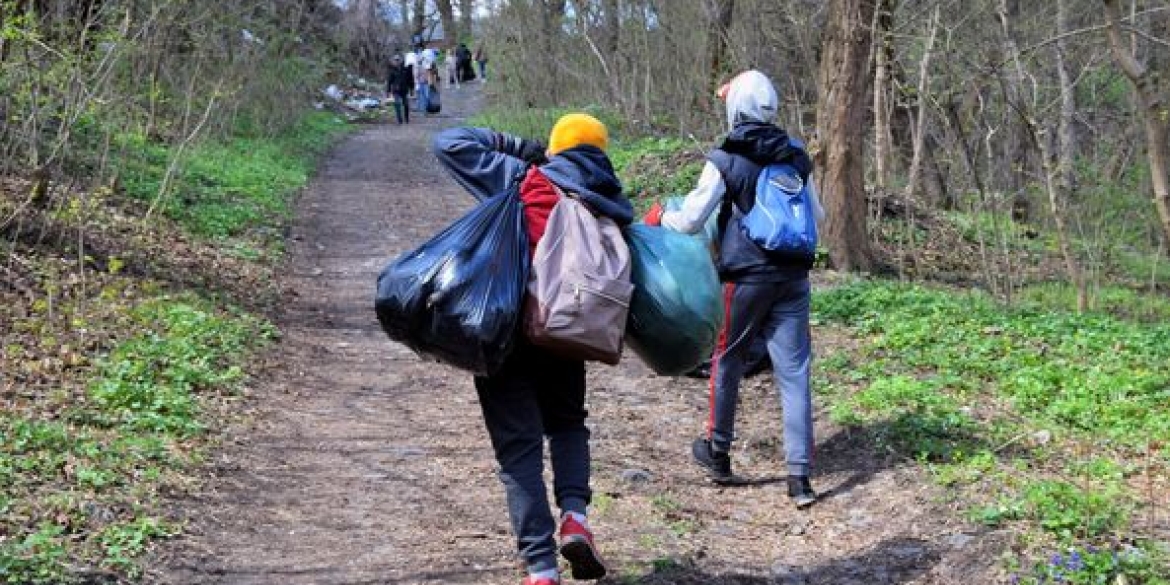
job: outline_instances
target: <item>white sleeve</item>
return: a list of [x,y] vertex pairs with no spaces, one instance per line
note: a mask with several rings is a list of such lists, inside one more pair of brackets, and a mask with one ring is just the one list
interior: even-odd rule
[[691,234],[696,233],[702,229],[709,216],[719,205],[726,190],[725,184],[720,173],[713,163],[707,161],[704,166],[696,186],[686,197],[680,210],[664,212],[661,219],[661,226],[684,233]]

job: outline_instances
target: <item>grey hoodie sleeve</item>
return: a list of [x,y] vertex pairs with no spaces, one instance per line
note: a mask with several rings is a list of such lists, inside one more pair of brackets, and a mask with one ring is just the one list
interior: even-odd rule
[[433,143],[433,151],[439,161],[452,175],[456,180],[479,201],[502,192],[524,176],[529,164],[520,158],[501,151],[501,149],[513,150],[506,142],[515,138],[500,134],[487,128],[458,127],[445,130],[437,134]]

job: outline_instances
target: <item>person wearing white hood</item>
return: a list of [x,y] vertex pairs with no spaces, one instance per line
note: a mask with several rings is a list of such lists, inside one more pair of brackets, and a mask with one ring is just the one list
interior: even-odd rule
[[759,335],[766,337],[783,410],[784,444],[788,477],[788,494],[799,509],[810,506],[818,499],[809,479],[814,445],[810,381],[812,352],[809,316],[811,291],[808,275],[813,260],[811,255],[781,255],[764,249],[746,235],[739,224],[755,203],[757,179],[765,166],[783,162],[796,170],[808,193],[814,218],[823,222],[824,213],[812,184],[812,162],[801,143],[775,124],[779,98],[771,81],[760,71],[748,70],[720,88],[717,96],[725,100],[729,132],[709,154],[697,183],[677,211],[664,211],[660,204],[653,205],[644,222],[685,233],[698,233],[712,213],[718,213],[719,273],[724,286],[725,319],[712,360],[710,383],[710,412],[705,435],[692,443],[692,456],[717,484],[734,484],[740,481],[732,472],[730,459],[739,386],[746,369],[750,343]]

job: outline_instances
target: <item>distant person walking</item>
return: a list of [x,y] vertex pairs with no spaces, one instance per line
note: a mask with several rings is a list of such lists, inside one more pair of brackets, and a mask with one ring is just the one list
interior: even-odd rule
[[453,85],[458,88],[460,84],[458,69],[458,61],[457,48],[453,46],[446,52],[444,59],[444,86],[449,89]]
[[409,123],[409,97],[410,90],[413,85],[413,75],[405,65],[403,57],[396,54],[391,60],[387,80],[386,93],[392,102],[395,113],[397,124]]
[[404,55],[404,66],[408,74],[408,78],[410,81],[409,96],[414,97],[417,90],[416,78],[418,66],[418,54],[416,50],[412,49]]
[[418,110],[425,114],[429,112],[429,107],[431,99],[431,91],[437,78],[436,71],[436,64],[437,56],[434,50],[428,48],[420,52],[418,59],[418,64],[415,71],[415,81],[417,89],[418,101]]
[[486,72],[486,68],[488,60],[486,49],[483,43],[479,43],[475,52],[474,59],[478,66],[480,81],[485,83],[487,78]]

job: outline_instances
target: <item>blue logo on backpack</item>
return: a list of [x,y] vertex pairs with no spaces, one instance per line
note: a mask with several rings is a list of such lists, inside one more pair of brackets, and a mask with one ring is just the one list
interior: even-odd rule
[[765,250],[786,256],[809,258],[814,256],[817,243],[817,229],[808,187],[793,166],[781,163],[765,166],[757,179],[754,207],[742,218],[741,225],[746,236]]

